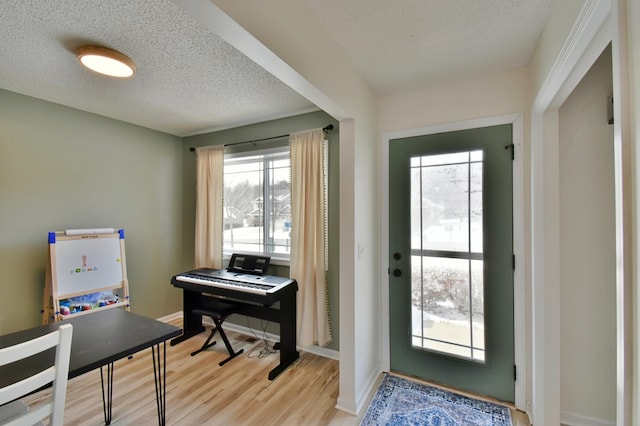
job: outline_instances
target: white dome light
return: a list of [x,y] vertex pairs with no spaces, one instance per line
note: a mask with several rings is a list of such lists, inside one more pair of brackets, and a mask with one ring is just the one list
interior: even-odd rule
[[110,76],[123,78],[133,76],[135,72],[135,66],[132,60],[124,54],[108,48],[97,46],[83,46],[77,49],[78,58],[83,65],[93,71]]

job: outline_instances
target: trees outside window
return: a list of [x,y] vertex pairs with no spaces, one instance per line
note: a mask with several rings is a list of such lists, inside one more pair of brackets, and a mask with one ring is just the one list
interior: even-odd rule
[[290,197],[290,168],[289,147],[286,147],[240,154],[225,155],[224,176],[224,222],[223,245],[225,254],[230,254],[235,252],[260,254],[288,260],[290,251],[291,214]]

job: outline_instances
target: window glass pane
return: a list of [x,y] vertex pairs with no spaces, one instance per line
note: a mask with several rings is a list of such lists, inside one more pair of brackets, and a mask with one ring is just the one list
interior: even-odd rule
[[266,216],[268,220],[267,225],[268,238],[267,239],[267,251],[270,253],[289,253],[290,243],[291,217],[290,194],[290,173],[289,158],[285,160],[275,160],[269,162],[268,176],[269,194]]
[[482,259],[483,245],[483,174],[482,151],[467,152],[412,158],[410,177],[411,213],[410,217],[412,258],[411,277],[411,344],[417,348],[442,352],[484,363],[484,263]]
[[225,253],[244,252],[274,255],[287,258],[289,253],[291,221],[290,202],[290,164],[288,148],[276,152],[272,151],[263,155],[242,156],[237,154],[225,158],[224,177],[224,224],[223,247]]
[[290,159],[288,156],[285,158],[277,159],[277,158],[273,160],[273,168],[276,169],[281,168],[279,169],[287,170],[287,172],[290,168]]
[[412,294],[413,298],[421,297],[421,302],[417,307],[422,311],[423,321],[423,329],[421,334],[430,339],[445,341],[460,345],[469,346],[471,334],[469,330],[470,319],[469,306],[469,261],[464,259],[454,259],[431,257],[415,257],[414,261],[422,261],[422,265],[415,265],[417,275],[412,280]]
[[469,198],[470,208],[470,234],[471,252],[483,253],[483,167],[483,163],[479,162],[469,164],[470,174],[469,190],[470,192]]
[[263,179],[262,162],[255,160],[225,164],[224,177],[224,225],[223,244],[225,251],[260,251],[263,232],[261,224],[262,220],[261,206],[262,202],[262,185]]
[[411,234],[411,239],[410,244],[412,249],[420,249],[422,244],[422,236],[424,233],[423,227],[428,228],[437,223],[438,217],[433,217],[438,210],[432,207],[427,201],[423,207],[423,201],[421,197],[421,182],[420,167],[411,167],[410,172],[410,212]]
[[475,260],[471,260],[471,297],[472,309],[471,316],[472,320],[473,346],[479,350],[475,357],[484,359],[485,342],[484,329],[484,265],[483,261]]
[[[483,251],[482,235],[483,223],[482,191],[483,183],[483,174],[482,151],[467,152],[418,157],[411,158],[411,222],[413,229],[418,233],[412,234],[412,248],[431,250],[458,251],[471,251],[479,253]],[[480,161],[471,161],[472,158]],[[415,159],[421,160],[418,164]]]
[[470,161],[474,162],[475,161],[482,161],[483,159],[483,152],[482,150],[478,150],[476,151],[472,151],[469,153],[470,157]]
[[466,259],[456,259],[440,257],[412,256],[412,290],[411,294],[412,306],[412,345],[418,348],[439,351],[480,361],[484,361],[484,317],[482,267],[482,261],[474,261]]
[[419,189],[421,203],[423,228],[422,233],[422,248],[432,250],[467,251],[469,247],[469,232],[468,223],[469,211],[468,188],[468,164],[462,164],[420,167],[421,179]]

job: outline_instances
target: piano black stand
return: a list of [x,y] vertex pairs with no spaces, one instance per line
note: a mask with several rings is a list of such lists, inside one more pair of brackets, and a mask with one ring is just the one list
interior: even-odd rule
[[[207,302],[213,298],[224,301],[232,300],[234,304],[242,304],[239,314],[273,322],[280,323],[280,340],[279,344],[280,360],[279,364],[269,372],[268,379],[272,380],[299,358],[299,353],[296,348],[296,301],[297,283],[294,281],[277,292],[266,296],[225,288],[219,288],[206,285],[181,281],[174,276],[171,282],[175,286],[183,289],[183,334],[171,340],[170,344],[173,346],[206,330],[201,321],[203,316],[194,311],[207,306]],[[277,302],[279,302],[279,309],[272,306]]]

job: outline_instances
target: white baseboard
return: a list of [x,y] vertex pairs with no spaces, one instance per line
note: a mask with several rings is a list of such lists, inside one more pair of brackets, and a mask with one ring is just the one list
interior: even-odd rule
[[[280,341],[279,335],[264,332],[261,330],[253,330],[248,327],[229,322],[225,322],[224,329],[240,333],[252,337],[256,337],[260,339],[264,337],[268,340],[274,342]],[[299,350],[335,360],[339,360],[339,351],[325,348],[313,345],[314,346],[296,347]],[[157,319],[160,321],[167,322],[174,320],[183,318],[183,311],[179,311]],[[203,323],[213,326],[211,319],[207,317],[203,317]]]
[[369,378],[368,384],[364,387],[365,391],[361,394],[361,398],[359,398],[357,405],[357,415],[360,417],[364,416],[365,412],[378,389],[383,377],[383,371],[372,372]]
[[349,402],[351,401],[343,401],[339,395],[335,408],[341,411],[356,417],[358,416],[357,411],[358,413],[358,408],[355,403]]
[[178,311],[178,312],[173,313],[160,318],[157,318],[158,321],[167,322],[174,321],[172,320],[182,319],[183,317],[183,313],[182,311]]
[[612,422],[600,419],[592,418],[578,415],[574,413],[562,412],[560,417],[561,425],[566,426],[615,426],[615,422]]

